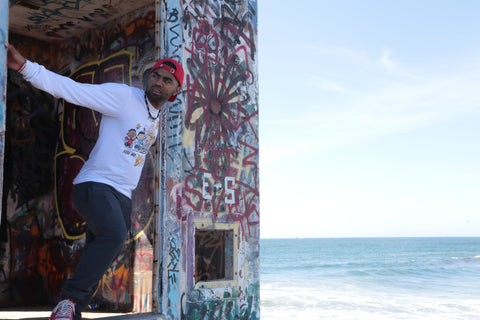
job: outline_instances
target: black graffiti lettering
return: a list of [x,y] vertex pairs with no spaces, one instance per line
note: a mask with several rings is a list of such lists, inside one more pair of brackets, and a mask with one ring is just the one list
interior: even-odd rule
[[168,22],[177,22],[179,18],[178,15],[179,13],[177,9],[176,8],[172,10],[169,13],[169,15],[167,19]]
[[179,273],[178,264],[178,263],[180,259],[180,250],[176,245],[176,239],[172,237],[169,242],[170,246],[169,251],[169,255],[170,259],[168,266],[168,278],[171,283],[176,283],[177,279],[177,274]]

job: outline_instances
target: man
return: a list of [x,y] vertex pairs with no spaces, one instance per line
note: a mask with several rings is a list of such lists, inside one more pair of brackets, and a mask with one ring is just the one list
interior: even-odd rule
[[[97,287],[99,281],[124,247],[130,225],[131,195],[139,181],[144,162],[145,152],[131,152],[136,139],[142,150],[148,150],[155,140],[158,132],[160,110],[167,101],[174,101],[182,86],[184,75],[183,67],[173,59],[162,59],[153,66],[145,91],[122,84],[115,83],[93,84],[78,83],[69,78],[49,71],[45,68],[24,58],[11,44],[6,43],[8,68],[19,72],[34,86],[68,102],[89,108],[102,113],[98,140],[89,157],[73,182],[72,200],[75,208],[87,224],[87,235],[84,253],[72,277],[66,281],[62,290],[61,300],[52,312],[50,320],[64,320],[81,319],[81,312],[88,304]],[[135,129],[143,134],[132,134]],[[126,137],[131,140],[125,144]]]

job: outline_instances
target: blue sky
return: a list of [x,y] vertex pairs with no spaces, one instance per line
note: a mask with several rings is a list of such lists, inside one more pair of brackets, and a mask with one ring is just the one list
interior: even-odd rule
[[480,1],[388,1],[258,0],[258,63],[260,98],[260,166],[261,234],[263,238],[282,237],[447,236],[480,236],[480,34]]

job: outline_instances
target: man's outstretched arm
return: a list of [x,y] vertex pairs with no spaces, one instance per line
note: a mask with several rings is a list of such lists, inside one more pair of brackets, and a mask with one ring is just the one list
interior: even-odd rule
[[21,70],[24,66],[26,62],[26,60],[14,46],[6,42],[4,45],[7,50],[7,67],[12,70],[17,71],[21,71]]

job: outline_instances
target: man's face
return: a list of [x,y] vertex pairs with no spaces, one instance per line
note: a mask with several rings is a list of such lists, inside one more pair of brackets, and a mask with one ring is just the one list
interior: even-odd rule
[[160,108],[171,96],[179,93],[180,89],[179,84],[173,74],[166,70],[161,68],[157,68],[150,75],[147,84],[147,91],[146,89],[147,96],[152,104],[157,108]]

